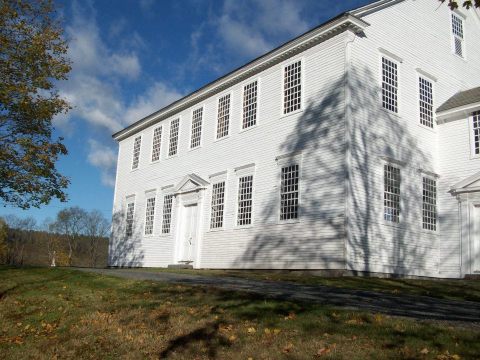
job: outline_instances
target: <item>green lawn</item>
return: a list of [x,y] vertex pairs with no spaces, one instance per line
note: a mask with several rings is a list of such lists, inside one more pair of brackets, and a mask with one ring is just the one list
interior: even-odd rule
[[393,359],[480,359],[480,328],[458,327],[450,324],[402,319],[371,313],[335,310],[324,306],[269,300],[254,295],[216,290],[209,288],[191,287],[143,281],[135,281],[80,272],[72,270],[40,268],[20,269],[0,268],[0,358],[11,359],[88,359],[140,359],[151,358],[196,359],[210,358],[227,359]]
[[422,279],[413,279],[366,277],[351,276],[339,277],[322,277],[299,271],[284,272],[245,270],[199,270],[177,269],[155,268],[139,268],[138,271],[165,272],[193,275],[216,276],[223,276],[246,278],[257,280],[270,281],[286,281],[310,285],[322,285],[343,288],[384,292],[395,294],[420,295],[453,300],[463,300],[480,302],[480,280],[468,280]]

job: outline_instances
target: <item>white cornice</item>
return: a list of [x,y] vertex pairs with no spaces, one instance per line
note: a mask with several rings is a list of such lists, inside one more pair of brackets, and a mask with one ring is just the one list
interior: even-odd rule
[[446,123],[446,122],[455,120],[464,119],[469,117],[475,112],[480,110],[480,101],[475,103],[469,104],[436,113],[436,119],[438,124]]
[[321,42],[342,32],[349,30],[358,33],[362,32],[369,24],[363,20],[349,13],[347,13],[342,16],[336,18],[323,25],[316,28],[306,33],[234,71],[222,77],[187,96],[156,112],[140,120],[126,128],[114,134],[113,138],[118,141],[124,139],[157,122],[170,117],[187,108],[261,71],[285,60]]

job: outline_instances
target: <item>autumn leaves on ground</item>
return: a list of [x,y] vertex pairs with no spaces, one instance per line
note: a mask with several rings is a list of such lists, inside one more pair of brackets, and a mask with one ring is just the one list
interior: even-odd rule
[[313,359],[319,358],[352,359],[386,358],[413,359],[461,359],[478,358],[480,351],[480,328],[471,326],[465,327],[425,321],[416,321],[363,312],[344,311],[323,306],[270,300],[254,295],[221,291],[208,288],[190,287],[143,281],[133,281],[61,269],[35,268],[26,269],[0,268],[0,357],[9,359],[44,358],[142,359],[147,358],[196,359],[212,358],[225,359]]

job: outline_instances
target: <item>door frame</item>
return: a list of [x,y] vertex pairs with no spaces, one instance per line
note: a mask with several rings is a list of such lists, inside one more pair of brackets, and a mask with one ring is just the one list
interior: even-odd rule
[[470,258],[471,267],[470,268],[470,272],[473,274],[480,274],[480,201],[472,201],[469,205],[469,226]]
[[177,230],[174,239],[173,263],[176,264],[183,260],[182,257],[184,235],[183,224],[186,207],[196,205],[197,209],[196,219],[197,223],[196,230],[196,240],[192,248],[192,255],[193,263],[190,264],[195,268],[201,268],[201,253],[203,236],[203,220],[204,194],[205,190],[197,188],[190,191],[178,193],[175,194],[176,200],[176,209],[177,213],[176,222],[176,228]]

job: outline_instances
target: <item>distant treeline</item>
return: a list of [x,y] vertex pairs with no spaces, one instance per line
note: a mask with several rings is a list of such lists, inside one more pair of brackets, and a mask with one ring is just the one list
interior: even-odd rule
[[89,212],[77,207],[72,207],[60,211],[55,220],[46,220],[42,226],[37,226],[34,218],[21,218],[11,215],[0,218],[0,263],[19,266],[27,265],[50,266],[107,267],[108,254],[108,237],[110,229],[110,223],[96,210]]

